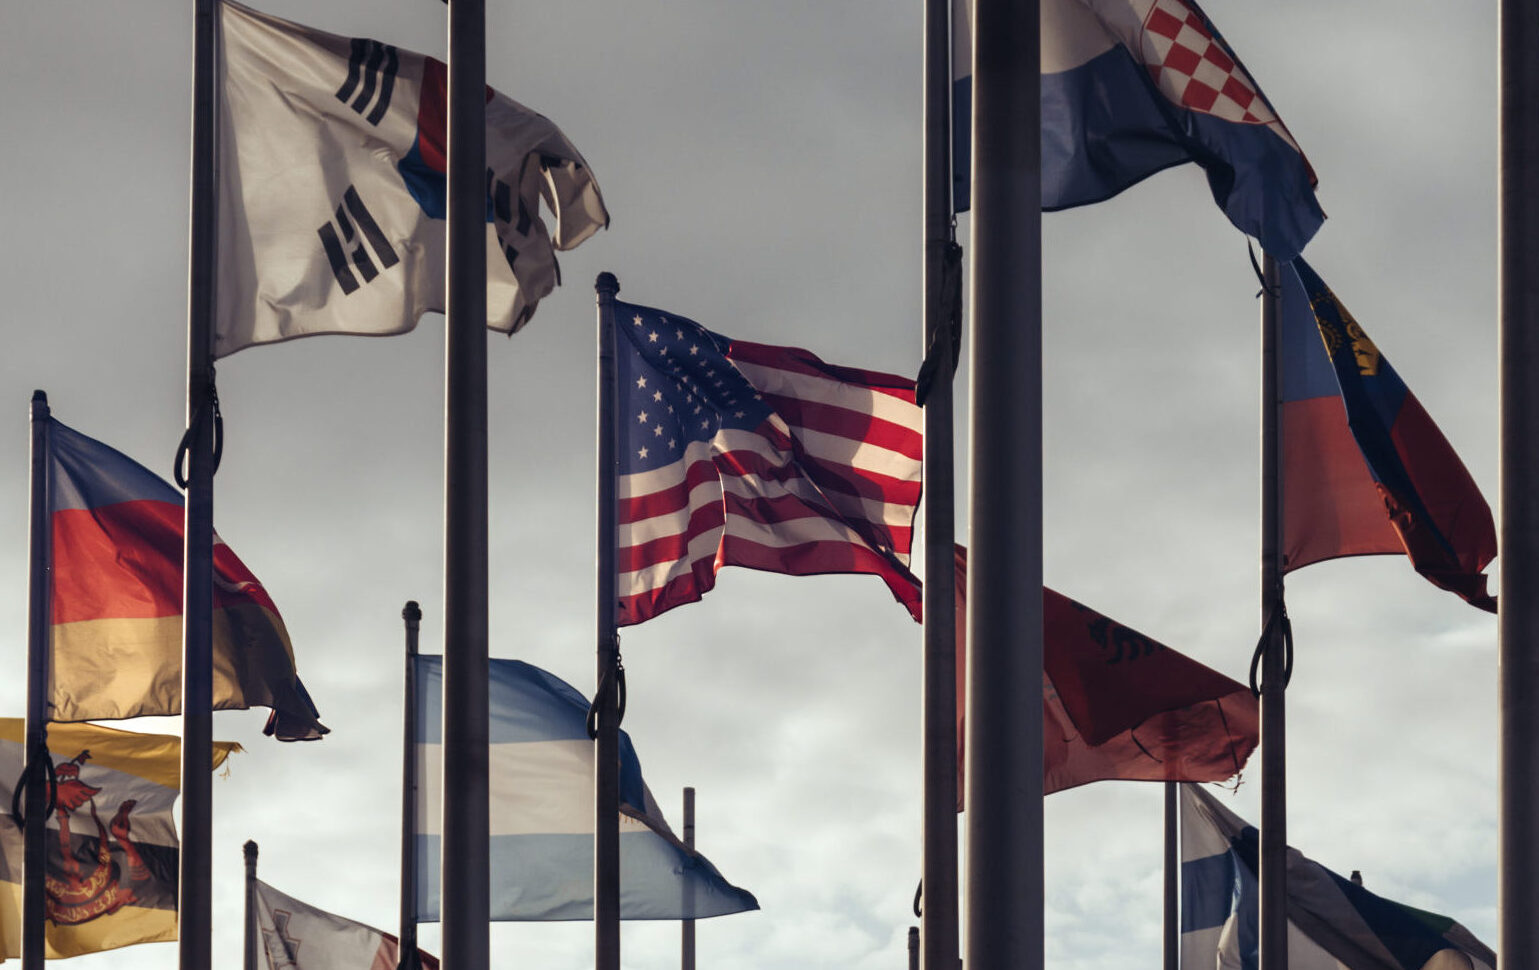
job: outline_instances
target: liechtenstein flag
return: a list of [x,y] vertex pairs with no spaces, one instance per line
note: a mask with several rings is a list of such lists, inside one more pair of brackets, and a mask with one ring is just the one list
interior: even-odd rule
[[[423,313],[445,308],[445,65],[429,57],[372,39],[342,37],[271,17],[227,0],[220,5],[222,54],[216,357],[250,346],[323,333],[389,335],[411,330]],[[549,119],[488,88],[486,108],[488,327],[509,333],[519,329],[560,281],[555,251],[572,249],[608,222],[600,191],[580,153]],[[541,208],[554,217],[548,229]]]
[[1482,571],[1496,555],[1497,544],[1492,512],[1458,455],[1386,359],[1324,282],[1301,258],[1283,268],[1279,342],[1280,364],[1284,571],[1289,571],[1326,559],[1359,555],[1406,553],[1422,576],[1483,609],[1496,611]]
[[[1290,133],[1214,25],[1193,0],[1041,0],[1041,131],[1043,209],[1051,211],[1100,202],[1166,168],[1192,161],[1203,167],[1215,200],[1236,227],[1259,240],[1266,251],[1282,262],[1301,252],[1325,219],[1314,194],[1315,174]],[[968,143],[971,94],[970,0],[953,0],[954,133],[956,145],[954,194],[957,212],[968,208]]]

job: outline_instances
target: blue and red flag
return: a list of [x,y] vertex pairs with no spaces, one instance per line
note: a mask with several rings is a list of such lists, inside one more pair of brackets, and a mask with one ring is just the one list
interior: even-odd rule
[[1282,470],[1284,571],[1332,558],[1360,555],[1405,553],[1422,576],[1481,608],[1496,611],[1483,571],[1497,553],[1495,526],[1489,506],[1454,450],[1390,364],[1320,277],[1301,258],[1283,268],[1280,332]]
[[[1214,199],[1238,229],[1258,239],[1266,251],[1284,262],[1302,250],[1325,219],[1314,193],[1315,174],[1295,140],[1210,19],[1193,0],[1041,0],[1041,126],[1043,210],[1052,211],[1104,201],[1165,168],[1192,161],[1204,168]],[[954,0],[954,195],[957,212],[968,209],[968,133],[971,97],[969,0]]]
[[[80,721],[181,713],[183,498],[171,485],[118,451],[51,419],[49,427],[49,489],[52,647],[49,720]],[[263,585],[216,535],[214,550],[214,699],[216,709],[272,708],[266,731],[282,740],[315,739],[328,732],[296,673],[287,628]]]

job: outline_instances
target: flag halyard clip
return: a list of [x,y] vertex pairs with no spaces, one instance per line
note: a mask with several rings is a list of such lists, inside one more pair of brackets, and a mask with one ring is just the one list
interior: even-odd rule
[[[626,709],[627,694],[624,665],[619,650],[619,636],[617,632],[614,637],[615,660],[614,673],[617,698],[617,714],[616,725],[622,724]],[[588,710],[586,721],[587,732],[590,739],[597,740],[599,731],[599,709],[600,699],[606,696],[610,674],[606,672],[592,701]]]
[[25,829],[24,792],[29,785],[46,780],[46,793],[43,813],[45,817],[52,813],[56,807],[57,779],[54,765],[45,742],[34,749],[13,789],[12,808],[12,818],[18,829]]
[[195,435],[205,417],[205,406],[212,412],[213,426],[212,466],[210,474],[217,472],[222,457],[223,439],[223,420],[216,386],[211,365],[206,405],[198,407],[178,446],[173,469],[173,476],[177,486],[186,492],[189,480],[183,473]]
[[925,356],[916,379],[915,404],[922,408],[933,387],[939,366],[937,354],[943,334],[949,335],[952,347],[952,374],[955,375],[959,365],[962,347],[962,247],[954,241],[947,243],[942,262],[941,305],[946,315],[943,325],[932,332]]
[[1279,592],[1276,603],[1265,624],[1252,658],[1249,671],[1249,686],[1254,696],[1260,698],[1263,686],[1259,680],[1259,672],[1264,656],[1272,641],[1274,630],[1280,633],[1284,655],[1282,688],[1286,689],[1291,680],[1294,656],[1291,622],[1287,614],[1285,602]]
[[1264,273],[1258,260],[1252,242],[1247,238],[1247,249],[1250,262],[1261,288],[1256,292],[1256,299],[1266,294],[1275,297],[1280,296],[1280,286],[1275,289],[1268,287]]

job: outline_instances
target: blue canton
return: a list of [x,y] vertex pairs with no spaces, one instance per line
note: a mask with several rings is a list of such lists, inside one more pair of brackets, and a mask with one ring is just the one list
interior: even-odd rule
[[652,470],[679,460],[689,442],[710,440],[720,429],[755,430],[772,412],[757,390],[725,356],[731,341],[683,317],[617,301],[615,305],[619,472],[623,475]]

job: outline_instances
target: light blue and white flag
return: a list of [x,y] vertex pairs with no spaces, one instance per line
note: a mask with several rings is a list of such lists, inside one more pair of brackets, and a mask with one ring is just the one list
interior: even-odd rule
[[[587,733],[588,700],[566,682],[539,668],[516,660],[490,660],[490,851],[492,920],[504,921],[591,920],[593,908],[594,746]],[[621,730],[620,807],[621,919],[699,919],[759,909],[753,894],[729,884],[707,859],[675,838],[642,779],[640,766],[629,736]],[[421,921],[438,921],[440,893],[442,724],[442,657],[418,656],[416,732],[418,743],[417,917]]]
[[[1288,970],[1493,970],[1496,955],[1455,920],[1381,898],[1288,848]],[[1182,870],[1181,875],[1181,970],[1253,970],[1257,967],[1259,903],[1257,872],[1258,832],[1220,804],[1200,786],[1183,783],[1181,815]]]

